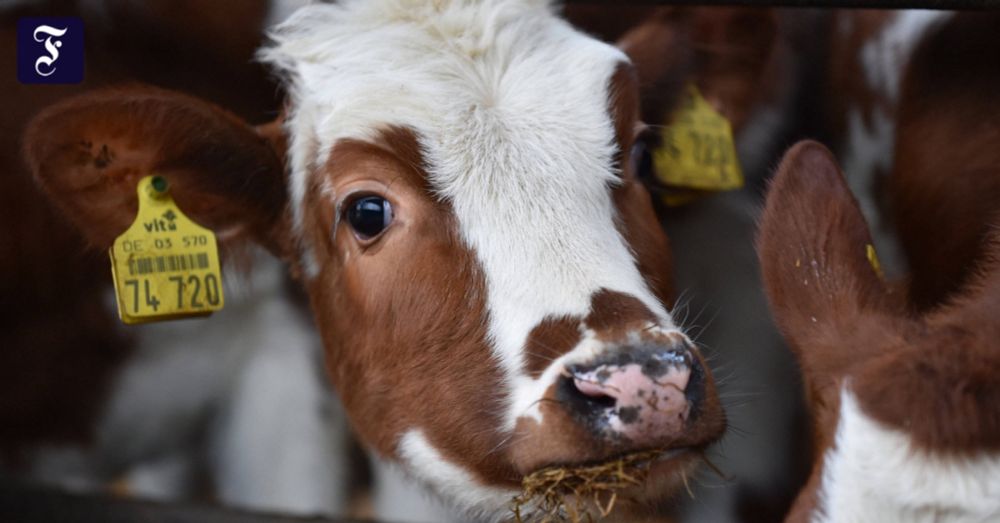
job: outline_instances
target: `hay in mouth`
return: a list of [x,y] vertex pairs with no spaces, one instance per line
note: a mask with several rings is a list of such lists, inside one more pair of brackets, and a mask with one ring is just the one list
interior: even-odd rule
[[540,469],[524,477],[522,481],[522,493],[513,499],[513,512],[518,523],[524,523],[520,510],[531,503],[533,511],[531,521],[542,523],[554,523],[568,521],[574,523],[593,522],[595,511],[598,519],[604,518],[613,510],[620,490],[644,484],[655,461],[666,453],[665,448],[629,454],[603,463],[579,466],[553,466]]

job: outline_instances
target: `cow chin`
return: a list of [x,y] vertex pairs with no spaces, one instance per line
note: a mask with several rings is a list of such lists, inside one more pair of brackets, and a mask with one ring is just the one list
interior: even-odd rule
[[643,485],[621,491],[623,499],[633,501],[631,505],[627,503],[621,507],[623,513],[630,507],[640,506],[644,508],[658,504],[675,495],[683,489],[688,489],[688,478],[694,473],[701,461],[701,449],[691,448],[682,448],[667,452],[655,459],[651,465],[647,478]]
[[[486,484],[482,477],[464,465],[451,461],[429,442],[422,430],[413,428],[401,438],[399,448],[399,461],[406,473],[421,483],[430,491],[464,514],[470,520],[482,522],[509,522],[515,520],[516,498],[524,493],[520,488],[509,484]],[[646,461],[633,464],[649,471],[642,483],[616,492],[613,510],[605,517],[592,498],[578,500],[569,495],[563,500],[566,505],[591,514],[593,521],[616,522],[634,522],[648,515],[679,492],[683,492],[690,476],[700,461],[700,448],[679,448],[662,453]],[[544,516],[535,501],[529,501],[519,508],[522,522],[542,521]]]
[[[614,491],[565,496],[561,501],[564,511],[577,513],[579,521],[600,521],[604,523],[632,523],[649,520],[650,514],[663,514],[663,508],[681,493],[686,492],[690,475],[694,473],[699,461],[699,453],[690,449],[677,449],[662,454],[648,461],[637,461],[632,464],[647,471],[640,484]],[[552,506],[538,507],[536,498],[535,502],[528,501],[517,509],[522,522],[550,521]]]
[[[677,449],[666,453],[654,459],[644,482],[640,485],[620,490],[616,494],[613,509],[607,516],[601,518],[600,509],[589,499],[585,499],[580,505],[591,514],[594,520],[606,523],[645,521],[651,513],[661,513],[657,509],[682,493],[689,492],[689,479],[700,463],[700,450],[690,449]],[[568,500],[571,504],[577,500]]]

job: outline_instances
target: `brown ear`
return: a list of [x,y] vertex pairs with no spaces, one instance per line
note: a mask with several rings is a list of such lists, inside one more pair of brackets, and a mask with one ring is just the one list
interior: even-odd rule
[[760,93],[760,83],[774,51],[778,27],[775,13],[772,9],[749,8],[720,8],[716,7],[686,8],[665,7],[659,9],[644,22],[628,32],[619,40],[618,45],[636,65],[640,80],[644,122],[662,124],[679,99],[681,90],[686,83],[694,82],[708,102],[730,121],[735,132],[740,130]]
[[266,136],[224,110],[194,98],[168,91],[143,86],[102,90],[67,99],[42,111],[29,125],[25,134],[24,151],[27,162],[42,187],[93,244],[106,249],[132,222],[137,211],[136,184],[144,175],[157,174],[166,177],[178,206],[195,221],[227,237],[248,235],[280,256],[288,255],[286,206],[287,202],[283,163],[275,148],[281,141],[270,132]]
[[[872,244],[867,225],[831,153],[817,142],[805,141],[794,145],[785,155],[770,188],[759,231],[758,248],[765,287],[775,319],[793,346],[800,351],[800,359],[814,356],[801,352],[821,339],[842,338],[858,329],[859,318],[890,312],[889,290],[874,269],[868,257],[868,246]],[[855,347],[839,347],[845,355],[857,354]]]

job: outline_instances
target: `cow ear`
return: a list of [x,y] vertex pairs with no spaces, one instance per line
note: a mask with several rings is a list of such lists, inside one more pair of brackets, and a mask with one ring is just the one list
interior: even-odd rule
[[[890,317],[895,315],[889,287],[880,278],[868,227],[831,153],[819,143],[806,141],[793,146],[785,155],[770,188],[759,231],[758,246],[765,288],[777,323],[791,344],[806,358],[820,355],[803,353],[808,346],[812,351],[820,340],[840,337],[858,330],[858,325],[876,317]],[[837,346],[830,349],[848,355],[858,348]]]
[[196,222],[215,231],[224,242],[247,238],[262,244],[277,255],[287,259],[291,253],[286,207],[287,199],[281,150],[283,141],[278,124],[256,129],[218,107],[188,96],[154,88],[132,87],[103,90],[71,98],[45,109],[31,121],[25,133],[24,150],[27,163],[44,190],[94,245],[105,249],[133,223],[137,210],[136,184],[145,175],[156,174],[167,179],[172,196],[180,208]]
[[650,123],[662,123],[679,100],[685,84],[692,83],[698,87],[703,97],[731,122],[734,131],[738,131],[747,118],[760,93],[760,85],[776,47],[778,28],[776,13],[771,9],[706,7],[692,8],[664,7],[659,9],[644,22],[623,35],[617,44],[630,58],[638,70],[643,104],[643,120]]

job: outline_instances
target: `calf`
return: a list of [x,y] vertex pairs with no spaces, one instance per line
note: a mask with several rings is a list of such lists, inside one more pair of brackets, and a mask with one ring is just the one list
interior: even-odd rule
[[[333,513],[344,510],[346,493],[339,465],[347,424],[325,380],[313,369],[321,344],[284,277],[285,269],[275,260],[259,263],[239,280],[248,291],[227,293],[227,309],[210,321],[191,321],[123,328],[115,316],[106,253],[87,249],[77,232],[40,191],[19,154],[23,130],[30,118],[44,107],[72,95],[110,83],[139,80],[197,93],[245,115],[272,114],[277,104],[274,85],[261,65],[252,63],[253,54],[263,37],[264,15],[280,16],[279,2],[218,2],[208,5],[167,1],[133,2],[104,0],[72,2],[13,2],[0,7],[0,34],[7,43],[0,61],[8,71],[15,67],[16,20],[25,16],[77,15],[85,25],[86,76],[80,85],[45,86],[20,84],[14,74],[0,75],[0,155],[0,310],[0,468],[3,474],[87,490],[99,489],[114,481],[136,495],[170,499],[202,495],[206,483],[220,502],[272,511]],[[292,411],[283,405],[295,401],[303,407]]]
[[503,520],[522,477],[544,466],[598,462],[650,448],[669,451],[653,465],[653,477],[633,493],[637,499],[662,499],[697,460],[698,450],[721,435],[725,423],[711,377],[697,350],[672,320],[664,304],[670,299],[667,243],[629,156],[638,126],[636,74],[623,52],[574,31],[543,2],[497,0],[483,3],[360,1],[306,7],[275,33],[275,43],[261,55],[285,77],[290,98],[284,121],[257,129],[205,102],[170,92],[138,88],[95,92],[55,105],[36,118],[26,134],[26,156],[42,186],[96,245],[107,246],[135,217],[135,182],[150,172],[167,177],[180,208],[230,241],[254,240],[289,262],[304,282],[326,349],[326,367],[362,440],[473,518]]
[[[683,292],[685,308],[713,317],[712,327],[697,334],[702,345],[718,349],[718,358],[735,370],[726,385],[733,396],[756,392],[753,403],[727,412],[727,419],[744,430],[720,444],[726,450],[709,455],[730,480],[724,484],[714,476],[691,484],[694,502],[685,504],[696,512],[685,517],[716,521],[737,520],[736,506],[756,517],[741,521],[771,521],[792,501],[797,483],[787,473],[794,446],[775,442],[794,441],[793,406],[798,404],[791,357],[767,314],[752,242],[759,186],[796,123],[794,107],[801,102],[807,63],[817,63],[810,52],[821,17],[806,10],[783,11],[753,8],[597,5],[571,4],[564,6],[563,13],[575,27],[616,44],[637,67],[642,121],[648,125],[633,147],[638,177],[654,187],[654,203],[664,185],[656,182],[652,161],[641,160],[661,146],[662,131],[669,126],[686,84],[694,84],[712,107],[731,122],[747,183],[746,189],[706,197],[677,209],[656,209],[675,249],[671,255],[676,287]],[[375,498],[383,520],[440,521],[440,515],[421,515],[398,488],[378,489]],[[382,485],[405,485],[378,463],[375,472]],[[775,347],[765,359],[759,354],[767,344]],[[418,505],[427,505],[417,496]]]
[[893,160],[894,166],[889,181],[890,201],[901,244],[912,273],[908,296],[910,304],[918,311],[928,310],[949,299],[975,276],[973,261],[982,258],[987,249],[986,239],[997,220],[1000,206],[1000,133],[996,122],[1000,114],[1000,102],[995,95],[1000,89],[1000,70],[983,57],[1000,47],[1000,16],[996,13],[963,13],[954,16],[925,34],[916,45],[910,64],[902,78],[897,120],[898,134]]
[[1000,85],[996,68],[975,58],[978,50],[996,45],[1000,15],[957,15],[926,32],[914,45],[898,87],[895,152],[888,194],[912,272],[907,287],[887,285],[872,266],[871,238],[860,209],[828,152],[815,143],[800,144],[786,155],[770,195],[761,228],[760,250],[767,289],[777,319],[798,354],[813,407],[818,457],[810,482],[789,517],[790,521],[985,521],[1000,518],[1000,326],[995,317],[1000,301],[999,158],[993,145],[1000,137],[989,116],[1000,114],[1000,107],[992,95]]
[[759,247],[766,289],[777,321],[799,359],[814,417],[816,460],[810,479],[786,521],[988,521],[1000,516],[1000,326],[994,317],[1000,302],[1000,236],[993,234],[975,277],[954,301],[920,317],[909,314],[900,295],[882,281],[867,258],[872,241],[863,217],[830,153],[817,143],[805,142],[788,151],[772,186],[761,226]]
[[903,72],[915,48],[928,32],[949,19],[954,13],[935,10],[879,10],[854,9],[834,11],[829,39],[829,55],[826,80],[822,83],[824,118],[832,147],[845,170],[848,182],[872,228],[872,232],[887,274],[894,275],[905,273],[906,259],[895,230],[888,178],[893,169],[893,154],[897,130],[897,118]]

